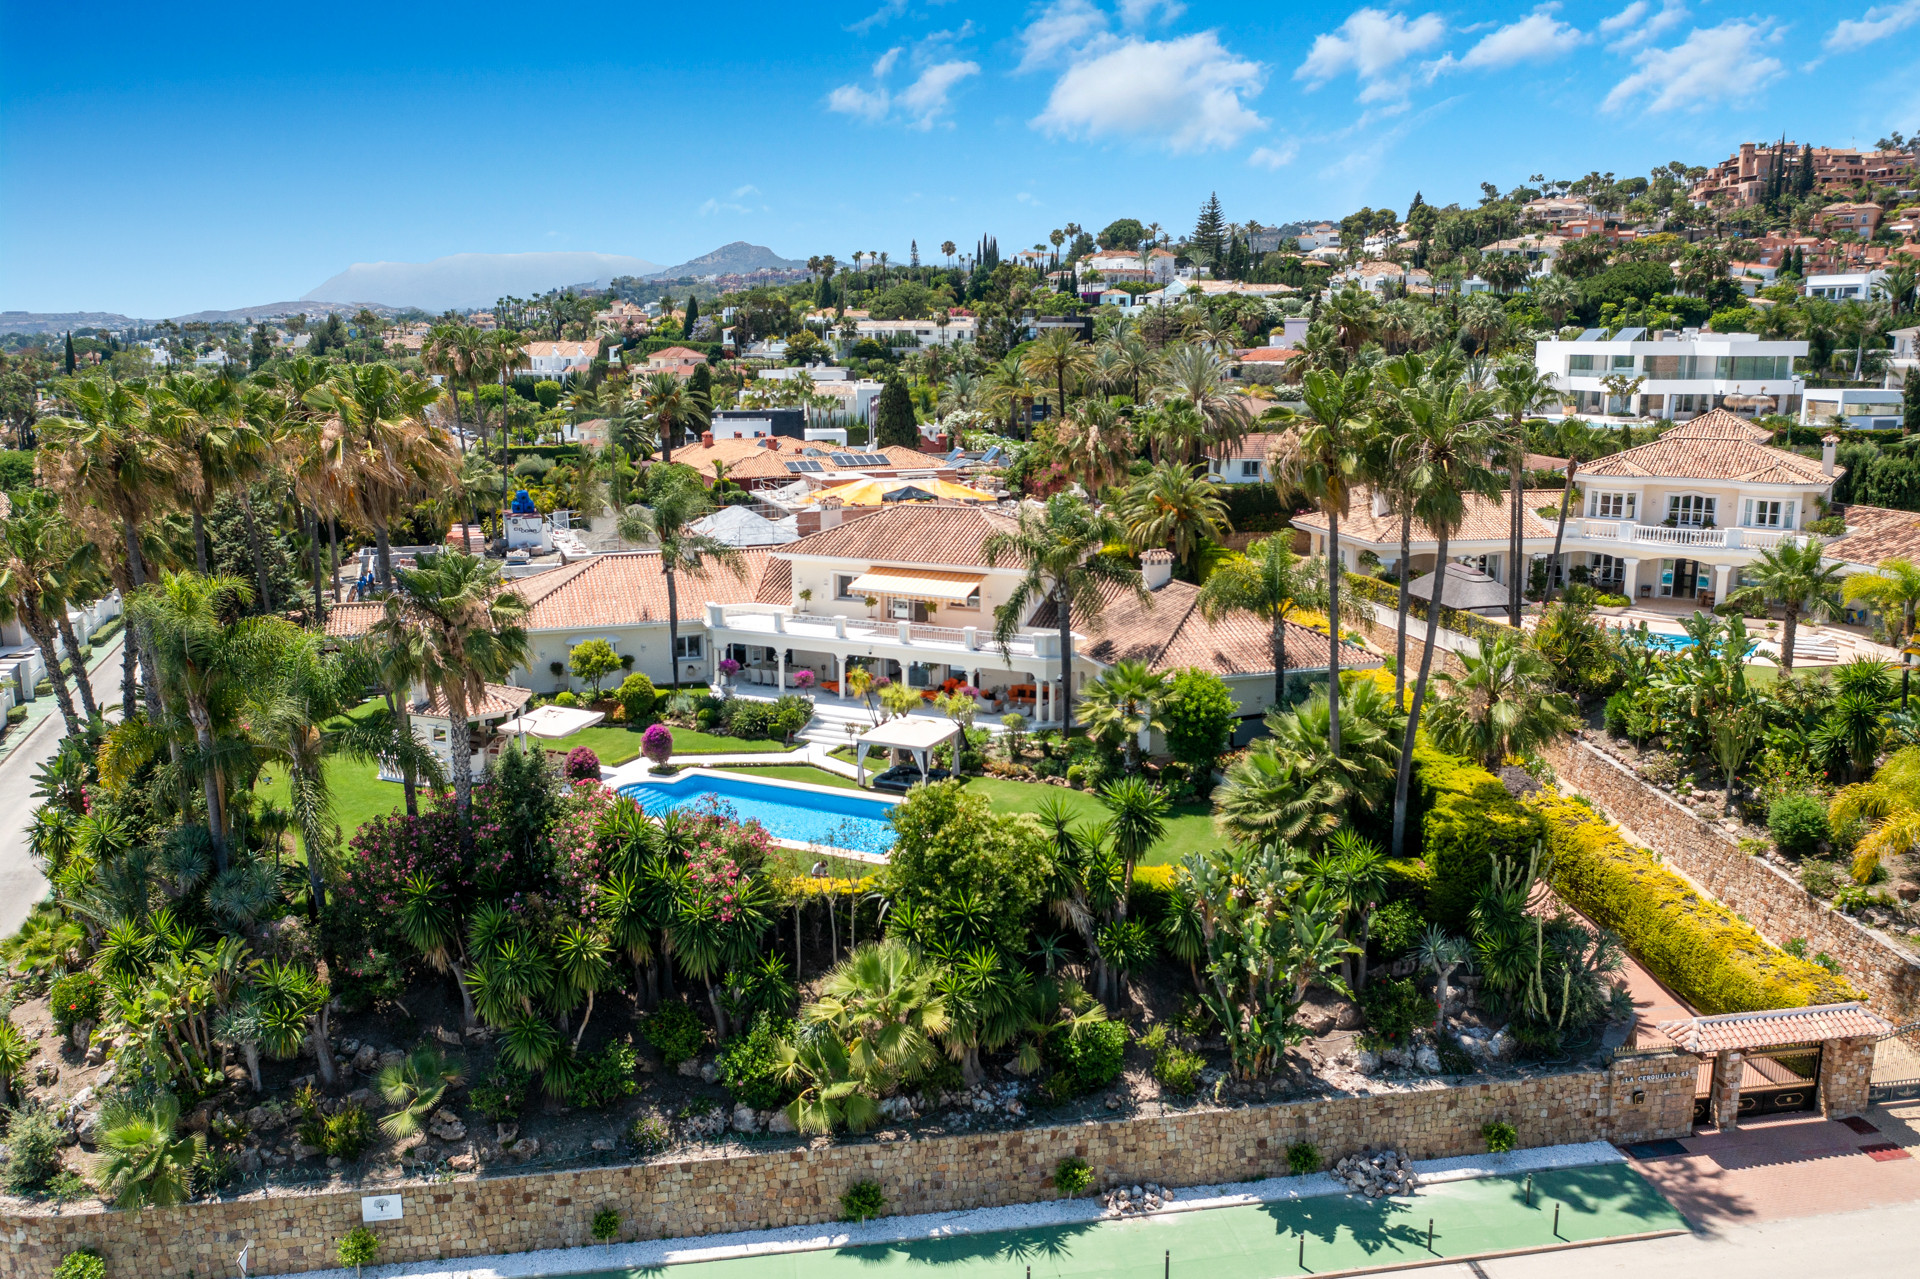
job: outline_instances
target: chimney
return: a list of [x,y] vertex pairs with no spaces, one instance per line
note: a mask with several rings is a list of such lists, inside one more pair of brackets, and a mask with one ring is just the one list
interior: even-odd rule
[[1141,556],[1143,583],[1148,592],[1156,592],[1168,584],[1171,579],[1174,561],[1172,552],[1159,548],[1145,550]]
[[1822,455],[1821,462],[1823,475],[1830,478],[1834,475],[1839,437],[1834,434],[1830,433],[1822,438]]
[[819,514],[819,527],[821,531],[837,527],[843,522],[844,499],[837,497],[826,497],[821,500]]
[[714,443],[714,437],[712,432],[710,430],[701,432],[701,443],[704,448],[712,448]]

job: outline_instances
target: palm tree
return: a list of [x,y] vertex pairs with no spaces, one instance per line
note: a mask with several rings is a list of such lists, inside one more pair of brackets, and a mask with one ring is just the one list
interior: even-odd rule
[[1165,546],[1191,571],[1202,550],[1232,531],[1222,486],[1200,473],[1196,467],[1173,463],[1161,463],[1127,487],[1116,504],[1132,545],[1141,550]]
[[1835,830],[1844,830],[1863,820],[1871,824],[1856,845],[1852,874],[1858,883],[1867,883],[1881,863],[1920,852],[1920,747],[1909,746],[1893,753],[1869,781],[1848,785],[1835,795],[1830,805],[1829,824]]
[[525,599],[515,591],[501,589],[500,567],[482,557],[453,552],[421,555],[417,569],[398,571],[403,612],[417,621],[425,641],[424,675],[428,683],[439,688],[446,704],[451,732],[452,780],[456,809],[463,825],[470,819],[472,780],[467,707],[485,696],[485,683],[505,679],[514,668],[526,664],[530,651],[524,624],[527,608]]
[[1223,830],[1249,843],[1308,843],[1326,837],[1359,812],[1375,813],[1385,802],[1396,759],[1394,740],[1404,724],[1404,715],[1373,680],[1355,680],[1349,687],[1340,753],[1331,748],[1331,705],[1320,690],[1295,709],[1270,709],[1264,721],[1270,735],[1256,740],[1243,758],[1227,770],[1225,784],[1216,801],[1216,813]]
[[1058,327],[1048,329],[1035,341],[1029,345],[1023,359],[1023,367],[1028,377],[1037,382],[1050,382],[1055,386],[1058,397],[1058,410],[1062,415],[1066,412],[1069,381],[1082,379],[1091,371],[1094,360],[1093,348],[1080,340],[1077,329]]
[[1120,739],[1130,773],[1138,769],[1138,738],[1152,729],[1164,731],[1165,726],[1159,717],[1160,704],[1166,697],[1171,687],[1170,676],[1152,670],[1143,662],[1122,660],[1088,686],[1083,696],[1081,708],[1088,731],[1096,736],[1114,735]]
[[1455,654],[1464,669],[1460,676],[1444,670],[1436,678],[1446,686],[1447,695],[1436,702],[1429,719],[1429,731],[1441,749],[1475,759],[1494,770],[1509,756],[1532,756],[1538,747],[1573,730],[1579,722],[1570,699],[1553,691],[1555,673],[1551,665],[1521,636],[1517,635],[1479,638],[1477,652]]
[[1340,375],[1318,370],[1305,375],[1302,395],[1309,415],[1293,419],[1293,428],[1279,438],[1268,460],[1275,487],[1282,492],[1301,490],[1317,503],[1328,521],[1327,566],[1328,575],[1327,606],[1330,629],[1328,689],[1332,753],[1340,754],[1339,681],[1339,578],[1344,566],[1339,540],[1339,517],[1346,512],[1369,432],[1373,429],[1371,372],[1361,367]]
[[1551,376],[1539,369],[1531,357],[1516,357],[1505,360],[1494,369],[1492,391],[1498,410],[1507,420],[1507,429],[1501,442],[1506,458],[1509,494],[1508,594],[1511,625],[1520,627],[1525,577],[1522,542],[1524,473],[1527,452],[1526,419],[1541,405],[1559,396]]
[[713,510],[710,494],[696,472],[685,466],[662,462],[647,469],[644,479],[644,505],[629,506],[616,526],[619,537],[632,542],[657,541],[668,594],[668,624],[676,691],[680,686],[679,623],[676,582],[681,573],[704,579],[712,561],[739,578],[744,572],[745,558],[738,548],[707,534],[695,532],[690,526]]
[[1251,544],[1243,555],[1231,557],[1216,566],[1201,588],[1196,602],[1207,621],[1212,625],[1231,614],[1244,614],[1268,623],[1274,670],[1274,707],[1285,706],[1285,625],[1289,614],[1297,608],[1318,608],[1324,602],[1325,584],[1323,565],[1317,560],[1301,561],[1290,548],[1288,535],[1273,535]]
[[1025,362],[1017,355],[1010,353],[988,367],[985,376],[986,383],[985,400],[989,410],[997,416],[1004,413],[1010,435],[1020,435],[1019,420],[1021,409],[1031,401],[1039,389],[1030,379]]
[[1137,570],[1120,558],[1101,553],[1107,543],[1123,539],[1125,531],[1114,517],[1065,492],[1051,497],[1042,509],[1023,508],[1013,530],[995,530],[982,545],[989,568],[1009,558],[1023,567],[1024,575],[1005,603],[995,608],[995,638],[1004,658],[1010,658],[1011,640],[1042,601],[1052,601],[1059,631],[1059,678],[1063,727],[1070,734],[1073,726],[1072,619],[1076,610],[1089,616],[1096,626],[1109,588],[1130,588],[1142,603],[1152,605]]
[[1486,464],[1494,448],[1497,407],[1489,393],[1462,378],[1444,382],[1429,381],[1393,392],[1396,412],[1409,426],[1405,461],[1410,473],[1409,484],[1419,495],[1414,512],[1436,536],[1435,595],[1429,606],[1425,645],[1404,732],[1396,782],[1391,855],[1402,856],[1415,739],[1443,608],[1448,542],[1466,515],[1466,494],[1494,492],[1497,480]]
[[[123,383],[109,377],[90,377],[68,382],[63,393],[75,416],[43,419],[37,427],[42,439],[38,469],[43,480],[58,492],[76,526],[93,533],[124,597],[129,597],[150,580],[142,533],[146,521],[164,506],[182,462],[168,430],[172,410],[168,396],[141,383]],[[157,713],[160,694],[152,647],[144,633],[136,630],[128,650],[138,654],[149,710]],[[131,665],[123,683],[123,713],[131,719],[135,706]]]
[[[1084,400],[1056,428],[1055,441],[1070,470],[1080,481],[1089,495],[1096,495],[1125,476],[1136,451],[1129,422],[1115,406],[1102,401]],[[956,374],[950,383],[959,381],[966,374]]]
[[[1101,788],[1097,796],[1109,815],[1105,827],[1114,851],[1122,863],[1121,881],[1115,904],[1116,919],[1125,920],[1136,865],[1162,837],[1171,802],[1163,790],[1143,776],[1136,774],[1115,780]],[[1153,693],[1138,673],[1128,679],[1147,696],[1145,718],[1151,718]],[[1171,683],[1165,676],[1154,675],[1163,688]],[[1123,666],[1140,666],[1136,663],[1122,663]]]
[[1549,565],[1549,573],[1543,601],[1551,603],[1555,587],[1554,576],[1560,564],[1566,523],[1571,513],[1574,483],[1578,465],[1583,458],[1597,455],[1602,447],[1600,439],[1589,424],[1577,417],[1562,420],[1552,431],[1553,448],[1566,455],[1567,461],[1562,499],[1558,507],[1554,546]]
[[[80,734],[82,727],[64,676],[51,618],[64,615],[68,604],[63,593],[64,572],[76,554],[81,537],[50,497],[31,490],[15,497],[12,514],[0,524],[0,600],[39,648],[69,736]],[[78,648],[72,648],[74,675],[83,688],[89,721],[97,714],[86,686],[87,673]]]
[[710,410],[686,384],[673,374],[662,372],[649,375],[636,389],[636,397],[659,442],[663,462],[671,463],[673,445],[680,434],[691,425],[704,425],[708,420]]
[[226,749],[217,747],[216,732],[232,714],[238,697],[258,683],[276,637],[276,619],[232,616],[233,609],[251,602],[251,587],[237,577],[163,573],[160,583],[137,592],[128,602],[128,613],[149,634],[170,700],[176,700],[198,748],[192,769],[200,774],[207,806],[207,822],[218,872],[228,866],[228,819],[224,778]]
[[1160,361],[1156,384],[1149,396],[1155,404],[1185,403],[1206,420],[1209,446],[1235,445],[1245,438],[1251,424],[1246,398],[1233,386],[1226,361],[1214,350],[1196,342],[1172,348]]
[[1920,604],[1920,566],[1908,558],[1894,557],[1879,561],[1873,573],[1857,573],[1847,576],[1842,583],[1842,602],[1849,604],[1864,602],[1884,614],[1898,610],[1901,620],[1897,638],[1902,639],[1913,634],[1915,626],[1916,606]]
[[1781,607],[1784,615],[1780,666],[1791,671],[1798,623],[1802,614],[1817,622],[1836,609],[1836,593],[1841,584],[1842,566],[1823,563],[1823,543],[1811,537],[1799,541],[1783,541],[1779,546],[1761,551],[1758,562],[1742,571],[1751,584],[1730,594],[1727,602],[1738,604],[1756,600]]
[[99,1144],[106,1153],[98,1170],[103,1188],[118,1208],[172,1207],[188,1200],[192,1171],[205,1156],[206,1138],[196,1133],[178,1137],[179,1103],[170,1093],[161,1092],[145,1110],[116,1105],[101,1117]]
[[208,546],[204,520],[217,498],[234,484],[236,468],[250,455],[262,450],[257,435],[237,412],[235,384],[222,377],[200,378],[190,374],[171,374],[162,382],[173,404],[172,425],[175,438],[190,466],[183,466],[176,476],[192,519],[197,571],[209,573]]
[[399,1062],[383,1067],[376,1078],[376,1087],[384,1100],[397,1109],[380,1119],[380,1128],[392,1137],[407,1137],[418,1131],[450,1090],[462,1082],[463,1072],[457,1064],[450,1062],[439,1049],[430,1044],[421,1044]]
[[1159,376],[1160,355],[1136,333],[1118,329],[1104,345],[1111,351],[1111,362],[1114,374],[1124,379],[1129,389],[1129,396],[1137,403],[1141,399],[1140,390],[1142,382],[1151,383]]
[[434,325],[430,330],[422,351],[423,362],[429,371],[443,376],[451,399],[456,433],[462,453],[466,450],[466,435],[459,398],[461,383],[470,381],[481,353],[480,330],[472,326],[448,322]]
[[343,366],[305,396],[309,405],[335,419],[326,429],[327,474],[341,492],[341,504],[363,518],[374,530],[382,585],[390,589],[393,582],[389,527],[419,496],[444,490],[457,474],[457,462],[444,433],[428,424],[423,411],[442,394],[438,388],[410,374],[401,374],[388,365]]

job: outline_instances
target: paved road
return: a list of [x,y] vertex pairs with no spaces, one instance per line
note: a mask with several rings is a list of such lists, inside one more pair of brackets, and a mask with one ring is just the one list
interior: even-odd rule
[[[65,729],[57,708],[31,728],[29,735],[0,760],[0,936],[12,935],[46,892],[48,885],[28,854],[26,834],[36,802],[32,797],[34,775],[40,765],[55,754]],[[117,642],[96,658],[90,674],[96,698],[103,708],[120,704],[121,644]],[[51,694],[43,700],[53,706]]]
[[1689,1235],[1418,1270],[1429,1279],[1645,1279],[1650,1275],[1738,1276],[1742,1279],[1857,1279],[1861,1276],[1914,1274],[1914,1240],[1920,1236],[1920,1203],[1906,1203],[1847,1213],[1801,1217],[1695,1232]]

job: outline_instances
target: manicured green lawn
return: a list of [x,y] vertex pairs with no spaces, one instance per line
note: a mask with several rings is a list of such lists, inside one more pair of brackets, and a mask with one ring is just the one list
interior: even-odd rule
[[[362,824],[373,817],[400,810],[404,805],[404,792],[401,783],[379,781],[376,764],[333,756],[324,763],[325,774],[334,802],[334,816],[339,824],[343,841],[349,840]],[[289,803],[289,786],[285,769],[270,766],[262,774],[256,789],[263,798],[284,808]]]
[[856,780],[809,765],[717,765],[715,770],[753,777],[763,777],[847,789],[859,789]]
[[[1050,797],[1062,797],[1073,811],[1087,821],[1097,822],[1106,819],[1107,811],[1092,794],[1063,787],[995,778],[978,777],[967,780],[968,787],[986,795],[997,812],[1036,813]],[[1168,819],[1164,836],[1143,860],[1143,864],[1176,864],[1188,853],[1215,847],[1221,842],[1214,830],[1210,804],[1188,804],[1175,807]]]
[[[601,724],[558,739],[538,739],[546,749],[566,753],[579,746],[587,746],[594,750],[603,766],[612,767],[629,762],[639,756],[642,732],[622,725]],[[672,733],[675,754],[780,753],[793,749],[784,743],[769,739],[750,740],[716,735],[691,729],[669,726]]]

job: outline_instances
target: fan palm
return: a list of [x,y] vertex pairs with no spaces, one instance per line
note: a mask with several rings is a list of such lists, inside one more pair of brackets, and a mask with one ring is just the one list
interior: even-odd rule
[[380,1119],[380,1128],[392,1137],[406,1137],[418,1132],[426,1120],[445,1098],[449,1090],[461,1084],[464,1072],[431,1044],[422,1044],[400,1061],[383,1067],[376,1078],[376,1086],[381,1095],[396,1110]]
[[1189,570],[1196,568],[1200,552],[1232,530],[1221,486],[1190,465],[1162,462],[1124,489],[1116,506],[1131,543],[1140,550],[1165,546]]
[[1136,450],[1128,420],[1110,403],[1083,400],[1056,429],[1056,443],[1071,473],[1078,478],[1090,496],[1125,477]]
[[[65,572],[83,544],[79,533],[50,496],[31,489],[14,497],[12,512],[0,525],[0,606],[17,620],[39,649],[69,736],[82,731],[55,643],[53,618],[64,618],[67,608]],[[81,687],[88,720],[95,717],[87,673],[77,645],[72,647],[75,680]]]
[[1920,565],[1903,556],[1880,560],[1873,573],[1853,573],[1842,581],[1842,601],[1849,604],[1865,602],[1883,614],[1899,611],[1900,626],[1896,639],[1902,639],[1914,633],[1916,608],[1920,603]]
[[1059,684],[1063,725],[1069,733],[1073,727],[1072,622],[1076,612],[1086,615],[1095,628],[1108,590],[1129,587],[1143,604],[1151,605],[1151,598],[1142,586],[1139,571],[1119,557],[1103,554],[1105,544],[1122,539],[1125,531],[1115,518],[1071,494],[1056,494],[1042,509],[1023,508],[1013,530],[997,530],[984,539],[983,550],[988,567],[1012,559],[1024,572],[1006,602],[995,608],[995,639],[1004,657],[1010,657],[1011,640],[1042,601],[1053,602],[1059,634]]
[[487,680],[504,680],[513,669],[526,663],[530,650],[524,624],[527,607],[524,597],[514,591],[501,589],[500,567],[483,558],[455,552],[420,556],[417,568],[398,572],[403,611],[418,622],[425,644],[423,673],[430,684],[439,688],[445,701],[451,728],[452,780],[456,808],[463,826],[470,818],[472,781],[468,732],[468,707],[484,697]]
[[[1466,494],[1494,492],[1498,481],[1486,464],[1493,447],[1498,408],[1491,396],[1462,377],[1443,382],[1431,380],[1391,390],[1394,412],[1408,427],[1402,459],[1409,470],[1409,486],[1418,494],[1414,513],[1435,533],[1437,582],[1445,583],[1449,538],[1466,516]],[[1444,590],[1439,590],[1428,612],[1427,635],[1402,742],[1395,791],[1391,855],[1402,856],[1415,737],[1437,640]]]
[[98,1171],[103,1189],[118,1208],[171,1207],[189,1198],[192,1171],[206,1155],[206,1138],[196,1133],[178,1137],[179,1102],[170,1094],[162,1093],[144,1109],[117,1106],[102,1116],[98,1141],[104,1155]]
[[889,940],[861,946],[827,976],[818,1000],[802,1009],[803,1026],[819,1029],[843,1045],[854,1073],[880,1095],[934,1064],[935,1038],[946,1030],[949,1022],[945,998],[940,992],[936,967],[899,942]]
[[1840,565],[1823,563],[1823,543],[1810,537],[1800,541],[1785,541],[1776,547],[1762,550],[1757,562],[1742,570],[1750,585],[1729,594],[1728,602],[1736,604],[1757,601],[1781,607],[1784,615],[1780,663],[1783,669],[1792,670],[1797,626],[1802,614],[1815,622],[1834,612],[1843,571]]
[[1159,717],[1160,704],[1171,690],[1171,680],[1166,674],[1152,670],[1143,662],[1123,660],[1087,686],[1079,704],[1089,732],[1099,736],[1111,735],[1120,739],[1130,772],[1138,767],[1139,736],[1152,730],[1164,731],[1165,726]]
[[1863,821],[1871,824],[1856,846],[1852,872],[1856,882],[1867,883],[1882,862],[1920,853],[1920,747],[1909,746],[1893,753],[1870,780],[1845,787],[1835,795],[1830,805],[1829,824],[1838,831]]
[[1287,535],[1273,535],[1251,544],[1244,554],[1230,557],[1216,566],[1201,588],[1196,602],[1208,623],[1215,624],[1228,615],[1241,614],[1259,619],[1269,625],[1271,651],[1274,664],[1274,707],[1284,706],[1286,658],[1285,639],[1287,618],[1295,609],[1322,607],[1325,594],[1324,566],[1318,559],[1301,560],[1291,549]]
[[1429,718],[1429,731],[1442,749],[1477,760],[1494,769],[1510,756],[1530,756],[1543,744],[1572,731],[1579,723],[1570,699],[1554,691],[1555,670],[1521,635],[1479,638],[1477,652],[1454,654],[1464,669],[1459,676],[1445,670],[1437,676],[1447,693],[1435,703]]
[[618,535],[629,542],[657,542],[668,595],[668,625],[674,665],[673,688],[680,688],[681,678],[677,584],[681,573],[703,579],[715,563],[739,578],[744,572],[745,558],[738,548],[690,527],[713,510],[711,495],[697,473],[687,467],[663,462],[647,469],[642,490],[643,505],[628,506],[617,525]]

